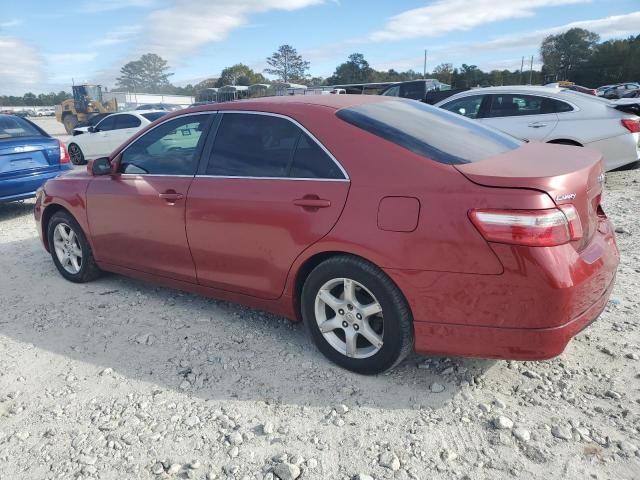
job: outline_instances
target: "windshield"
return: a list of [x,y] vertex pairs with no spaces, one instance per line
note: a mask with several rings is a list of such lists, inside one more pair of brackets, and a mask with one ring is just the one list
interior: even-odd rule
[[450,164],[459,164],[475,162],[518,148],[523,142],[510,136],[453,113],[413,100],[389,100],[339,110],[336,115],[343,120],[425,157],[441,163]]
[[152,122],[162,117],[168,113],[169,112],[153,112],[149,113],[146,113],[142,114],[143,117]]
[[0,140],[23,137],[44,136],[37,128],[29,122],[17,116],[11,116],[0,116]]

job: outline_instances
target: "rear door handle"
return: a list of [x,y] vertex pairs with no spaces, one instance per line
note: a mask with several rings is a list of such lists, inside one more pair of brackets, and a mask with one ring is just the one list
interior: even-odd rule
[[548,124],[539,122],[536,122],[528,124],[528,127],[535,128],[539,128],[547,126],[547,125]]
[[302,207],[306,209],[313,209],[313,210],[321,208],[326,208],[331,206],[331,202],[328,200],[320,198],[316,196],[306,196],[303,198],[293,200],[294,205]]
[[175,192],[176,191],[167,191],[163,193],[158,194],[160,198],[165,200],[168,202],[174,202],[183,198],[183,194]]

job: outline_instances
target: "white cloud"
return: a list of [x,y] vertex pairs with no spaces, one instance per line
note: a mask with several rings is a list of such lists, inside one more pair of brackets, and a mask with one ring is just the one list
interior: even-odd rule
[[437,0],[430,5],[405,11],[388,19],[383,29],[370,34],[368,38],[373,41],[384,41],[417,38],[436,37],[450,32],[469,30],[484,24],[494,23],[508,19],[528,17],[534,15],[537,8],[583,3],[590,0],[443,0]]
[[42,82],[43,76],[43,59],[37,50],[18,38],[5,36],[0,38],[0,76],[0,82],[3,94],[22,94],[29,89],[38,88]]
[[15,19],[7,20],[9,21],[0,22],[0,29],[5,28],[9,28],[21,25],[23,23],[22,20],[17,19],[13,18]]
[[89,13],[100,13],[127,8],[144,7],[151,7],[155,2],[155,0],[89,0],[80,5],[80,9],[82,12]]
[[126,42],[140,32],[142,27],[138,25],[124,25],[105,33],[102,37],[95,40],[92,44],[94,46],[110,46]]
[[93,52],[89,53],[78,53],[75,52],[71,53],[66,53],[48,54],[46,57],[49,63],[56,64],[62,64],[69,63],[73,64],[78,63],[90,62],[96,59],[97,53]]
[[152,52],[170,60],[176,60],[184,55],[192,53],[199,48],[207,44],[224,40],[234,30],[248,24],[248,19],[251,15],[266,12],[270,10],[295,10],[318,4],[324,3],[324,0],[219,0],[213,6],[211,2],[203,0],[177,0],[174,6],[153,12],[147,19],[143,37],[149,39],[139,46],[139,52]]
[[637,35],[640,31],[640,11],[627,14],[607,17],[601,19],[578,21],[555,27],[530,32],[522,34],[501,36],[487,42],[471,45],[468,47],[474,50],[489,50],[502,49],[539,47],[540,43],[546,36],[560,33],[568,30],[572,28],[583,28],[599,34],[602,39],[613,38],[620,38],[632,35]]
[[[510,35],[499,36],[484,42],[470,43],[440,48],[429,49],[428,70],[432,69],[435,64],[446,62],[457,64],[462,63],[474,64],[485,70],[500,69],[520,69],[521,58],[509,57],[505,59],[497,59],[490,62],[483,62],[476,59],[479,54],[492,54],[497,51],[517,50],[518,54],[525,55],[525,65],[529,60],[530,56],[534,54],[534,68],[540,68],[538,53],[540,44],[546,36],[567,31],[571,28],[583,28],[599,34],[601,39],[622,38],[631,35],[637,35],[640,30],[640,11],[623,15],[613,16],[598,19],[577,21],[550,28]],[[421,71],[423,59],[422,55],[413,57],[383,61],[374,64],[374,68],[385,69],[394,68],[400,70],[411,68]]]

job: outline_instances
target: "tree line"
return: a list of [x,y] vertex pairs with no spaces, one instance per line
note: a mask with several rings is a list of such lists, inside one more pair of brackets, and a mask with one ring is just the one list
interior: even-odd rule
[[[597,34],[581,28],[573,28],[565,32],[547,36],[542,42],[540,48],[541,69],[531,71],[527,69],[483,71],[475,65],[463,63],[459,68],[450,63],[441,63],[426,75],[430,78],[435,78],[456,88],[521,84],[537,84],[565,80],[589,87],[597,87],[604,84],[640,80],[640,35],[602,42]],[[173,74],[167,61],[153,53],[144,54],[137,60],[129,62],[121,68],[120,75],[116,80],[116,90],[167,94],[194,95],[202,89],[230,85],[246,86],[259,83],[268,84],[276,82],[303,84],[309,86],[320,86],[359,83],[405,81],[422,78],[422,73],[413,70],[399,71],[391,69],[385,71],[373,69],[361,53],[351,53],[345,61],[337,66],[333,74],[327,78],[313,77],[307,73],[311,65],[290,45],[283,45],[266,60],[268,66],[261,72],[257,72],[245,64],[240,63],[224,68],[218,77],[206,79],[198,83],[175,87],[170,81]],[[13,96],[0,96],[0,105],[30,106],[54,105],[71,96],[68,92],[62,92],[36,95],[30,92],[21,97]],[[262,74],[272,75],[277,80],[270,80]]]

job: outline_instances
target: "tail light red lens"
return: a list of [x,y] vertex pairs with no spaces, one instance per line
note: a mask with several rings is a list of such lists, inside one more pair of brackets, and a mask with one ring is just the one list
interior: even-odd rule
[[626,128],[632,133],[640,133],[640,119],[622,119],[621,122],[625,128]]
[[545,247],[565,244],[582,236],[582,228],[578,214],[572,205],[563,206],[563,210],[557,208],[540,210],[509,210],[477,209],[469,212],[471,221],[487,241],[527,246],[534,246]]
[[57,141],[59,142],[60,154],[60,164],[66,164],[70,162],[70,157],[65,145],[61,141]]

